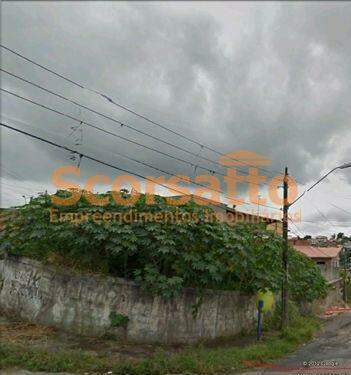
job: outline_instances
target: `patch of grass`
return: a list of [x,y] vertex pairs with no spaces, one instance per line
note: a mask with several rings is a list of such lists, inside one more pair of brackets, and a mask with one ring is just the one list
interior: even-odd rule
[[34,371],[48,371],[52,372],[69,371],[76,372],[84,369],[93,368],[95,361],[94,357],[81,351],[61,351],[54,353],[36,348],[29,348],[25,345],[10,343],[0,343],[0,368],[5,368],[17,366]]
[[311,339],[313,335],[320,327],[320,323],[317,319],[309,317],[295,319],[292,325],[282,334],[271,335],[260,342],[243,347],[228,347],[206,348],[202,346],[189,347],[178,353],[170,354],[163,351],[159,351],[148,359],[133,360],[131,359],[111,361],[108,354],[102,353],[98,354],[79,350],[62,350],[54,353],[43,349],[30,347],[22,344],[8,343],[0,343],[0,368],[18,367],[34,371],[67,372],[92,372],[100,373],[111,371],[115,374],[126,375],[160,375],[170,373],[199,374],[213,374],[243,369],[247,367],[253,367],[261,363],[269,363],[293,351],[301,344]]
[[128,317],[122,314],[112,311],[109,316],[111,324],[111,327],[119,327],[124,326],[128,323],[129,319]]

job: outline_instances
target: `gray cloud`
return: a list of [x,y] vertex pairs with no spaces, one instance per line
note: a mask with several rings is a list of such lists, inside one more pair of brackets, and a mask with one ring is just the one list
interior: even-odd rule
[[[292,174],[303,184],[313,182],[324,170],[350,159],[351,71],[351,48],[349,36],[351,32],[351,5],[347,3],[270,3],[266,5],[247,3],[200,4],[106,3],[7,3],[2,4],[2,43],[9,46],[74,79],[109,95],[173,129],[214,147],[223,153],[246,149],[264,154],[272,160],[271,170],[279,171],[288,164]],[[2,59],[4,67],[146,131],[196,152],[201,151],[198,147],[114,107],[97,96],[76,88],[2,51]],[[69,162],[69,155],[2,131],[2,159],[9,169],[16,170],[27,179],[38,182],[47,180],[54,166]],[[109,161],[143,174],[156,174],[152,170],[116,157],[111,152],[121,152],[176,173],[193,174],[193,169],[156,154],[85,128],[82,149]],[[146,138],[41,92],[2,74],[2,86],[124,135],[169,153],[191,160],[190,156]],[[75,140],[67,138],[72,122],[31,106],[4,94],[2,100],[2,113],[32,125],[33,131],[70,144]],[[116,173],[87,162],[82,167],[84,176],[94,173]],[[215,159],[217,155],[202,151],[201,155]],[[343,174],[351,184],[350,172]]]

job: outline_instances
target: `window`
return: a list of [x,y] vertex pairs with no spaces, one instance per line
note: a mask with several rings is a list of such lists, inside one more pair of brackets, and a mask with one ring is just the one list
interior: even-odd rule
[[326,265],[325,261],[317,261],[317,265],[320,269],[322,273],[325,273],[326,271]]

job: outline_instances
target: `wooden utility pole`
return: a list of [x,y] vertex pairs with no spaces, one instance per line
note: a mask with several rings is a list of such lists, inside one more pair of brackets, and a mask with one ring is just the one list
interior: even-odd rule
[[288,167],[285,168],[283,190],[284,188],[283,199],[283,243],[282,260],[283,272],[282,295],[282,329],[286,328],[288,324],[288,211],[289,207],[288,198]]

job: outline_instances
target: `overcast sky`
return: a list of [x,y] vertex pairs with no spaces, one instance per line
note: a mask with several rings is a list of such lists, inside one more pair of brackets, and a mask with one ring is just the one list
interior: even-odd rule
[[[99,91],[175,131],[223,153],[248,150],[270,158],[269,172],[260,171],[269,177],[275,175],[287,165],[302,191],[330,169],[351,159],[351,3],[343,2],[279,3],[219,2],[195,3],[111,2],[2,2],[1,43],[91,89]],[[102,133],[83,125],[82,137],[79,130],[70,136],[75,122],[2,92],[2,120],[13,126],[87,153],[107,162],[143,175],[159,176],[160,172],[117,155],[122,154],[175,174],[184,174],[191,177],[204,171],[155,152]],[[51,173],[56,167],[72,164],[69,153],[1,128],[1,207],[24,203],[24,198],[47,189],[52,192]],[[77,87],[1,49],[3,68],[143,131],[216,162],[219,156],[118,108],[97,94]],[[303,221],[291,230],[304,234],[329,234],[340,231],[351,235],[351,170],[337,171],[299,202],[293,211],[301,211]],[[224,169],[96,115],[3,73],[2,88],[31,99],[178,158],[226,173]],[[80,183],[90,175],[103,173],[113,179],[119,172],[82,158]],[[245,198],[245,186],[240,192]],[[256,205],[245,209],[257,210]],[[265,196],[264,185],[260,195]]]

